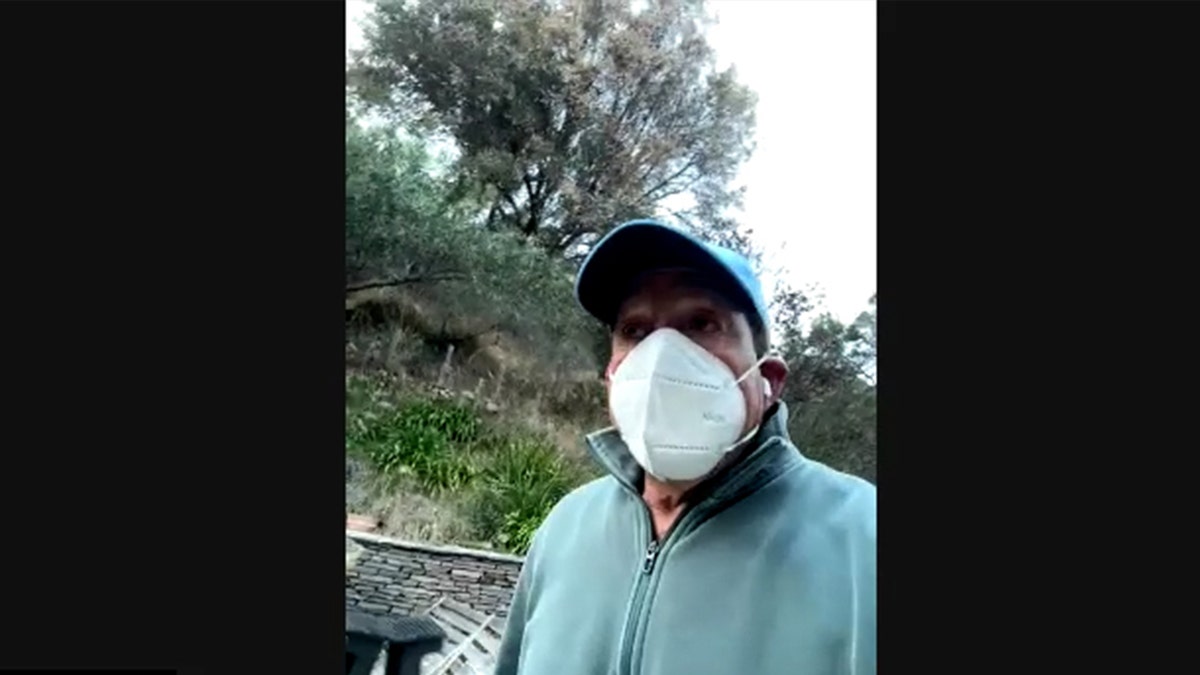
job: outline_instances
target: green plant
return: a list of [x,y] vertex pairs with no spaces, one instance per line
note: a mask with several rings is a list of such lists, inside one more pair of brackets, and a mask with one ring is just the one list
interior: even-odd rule
[[474,480],[478,472],[476,468],[462,452],[450,451],[424,457],[412,464],[413,471],[423,489],[428,493],[437,494],[446,491],[457,491],[468,487]]
[[425,400],[413,402],[401,409],[398,414],[398,424],[405,429],[416,429],[433,431],[441,435],[450,443],[468,444],[475,440],[480,430],[480,422],[473,409],[455,402]]
[[[459,523],[458,538],[466,541],[465,526],[470,525],[472,537],[508,551],[525,553],[536,531],[555,504],[570,490],[592,477],[579,457],[565,453],[555,444],[553,432],[533,433],[526,419],[489,419],[486,424],[471,406],[459,401],[426,399],[415,392],[397,393],[395,382],[376,377],[353,375],[347,377],[346,424],[346,452],[359,468],[353,480],[364,489],[369,486],[375,504],[385,504],[392,500],[426,500],[443,508],[445,523]],[[586,387],[563,387],[568,396],[586,392]],[[358,500],[359,507],[366,508],[365,492]],[[392,522],[392,529],[409,526]],[[370,506],[390,512],[384,506]]]
[[471,483],[477,472],[470,460],[469,447],[479,434],[480,422],[471,409],[453,402],[418,400],[397,404],[370,390],[368,385],[359,385],[359,389],[348,391],[346,442],[348,454],[368,457],[379,473],[386,477],[412,475],[426,492],[462,489]]
[[388,441],[372,446],[371,456],[377,467],[384,473],[391,473],[404,467],[415,473],[419,473],[447,452],[445,437],[433,430],[420,428],[409,428],[399,427],[388,434]]
[[528,517],[515,512],[506,514],[501,532],[497,536],[497,542],[509,549],[520,554],[526,553],[531,546],[533,537],[541,523],[549,513],[549,509],[539,517]]
[[545,439],[537,436],[519,436],[499,439],[499,447],[494,448],[482,473],[482,485],[474,501],[472,511],[473,520],[480,533],[498,546],[522,554],[527,550],[533,534],[556,503],[580,482],[580,477],[561,457],[556,447]]

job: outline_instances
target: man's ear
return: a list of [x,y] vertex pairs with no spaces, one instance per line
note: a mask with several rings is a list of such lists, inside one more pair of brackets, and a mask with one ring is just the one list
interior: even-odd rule
[[769,407],[780,399],[784,390],[789,370],[785,361],[778,356],[772,355],[763,361],[760,367],[760,371],[764,380],[764,391],[767,397],[766,406]]

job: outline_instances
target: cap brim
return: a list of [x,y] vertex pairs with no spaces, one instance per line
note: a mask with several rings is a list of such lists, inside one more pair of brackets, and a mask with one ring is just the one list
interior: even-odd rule
[[607,325],[612,326],[634,280],[643,274],[657,269],[684,268],[693,270],[712,281],[714,287],[734,296],[729,299],[748,309],[755,307],[754,301],[741,288],[732,272],[699,240],[686,233],[653,221],[636,221],[620,226],[598,243],[581,267],[576,283],[576,298],[583,309]]

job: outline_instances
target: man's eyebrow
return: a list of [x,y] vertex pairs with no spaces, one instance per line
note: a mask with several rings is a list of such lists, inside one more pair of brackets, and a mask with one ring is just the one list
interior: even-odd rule
[[639,300],[631,299],[625,301],[618,309],[616,318],[620,319],[630,314],[635,314],[640,312],[644,312],[648,303],[644,300]]
[[617,316],[613,324],[617,326],[628,323],[632,321],[644,320],[646,318],[643,314],[636,311],[629,311]]
[[735,311],[735,305],[729,301],[718,291],[711,289],[698,287],[689,289],[694,293],[680,300],[680,305],[687,307],[694,307],[708,309],[716,311]]
[[[679,299],[668,311],[689,314],[699,312],[716,316],[731,313],[735,310],[727,304],[722,302],[718,299],[705,296],[692,296]],[[638,303],[629,305],[618,314],[615,320],[615,325],[631,321],[645,320],[648,313],[644,303]]]

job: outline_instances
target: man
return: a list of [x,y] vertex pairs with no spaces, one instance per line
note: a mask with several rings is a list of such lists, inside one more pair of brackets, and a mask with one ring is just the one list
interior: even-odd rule
[[519,580],[498,659],[497,675],[871,675],[875,674],[875,490],[872,485],[804,457],[787,437],[787,407],[781,402],[788,366],[768,351],[768,316],[759,282],[742,256],[652,221],[636,221],[617,228],[596,246],[579,273],[575,292],[582,307],[612,328],[612,356],[605,375],[613,427],[588,436],[588,449],[610,475],[575,490],[558,503],[535,536]]

